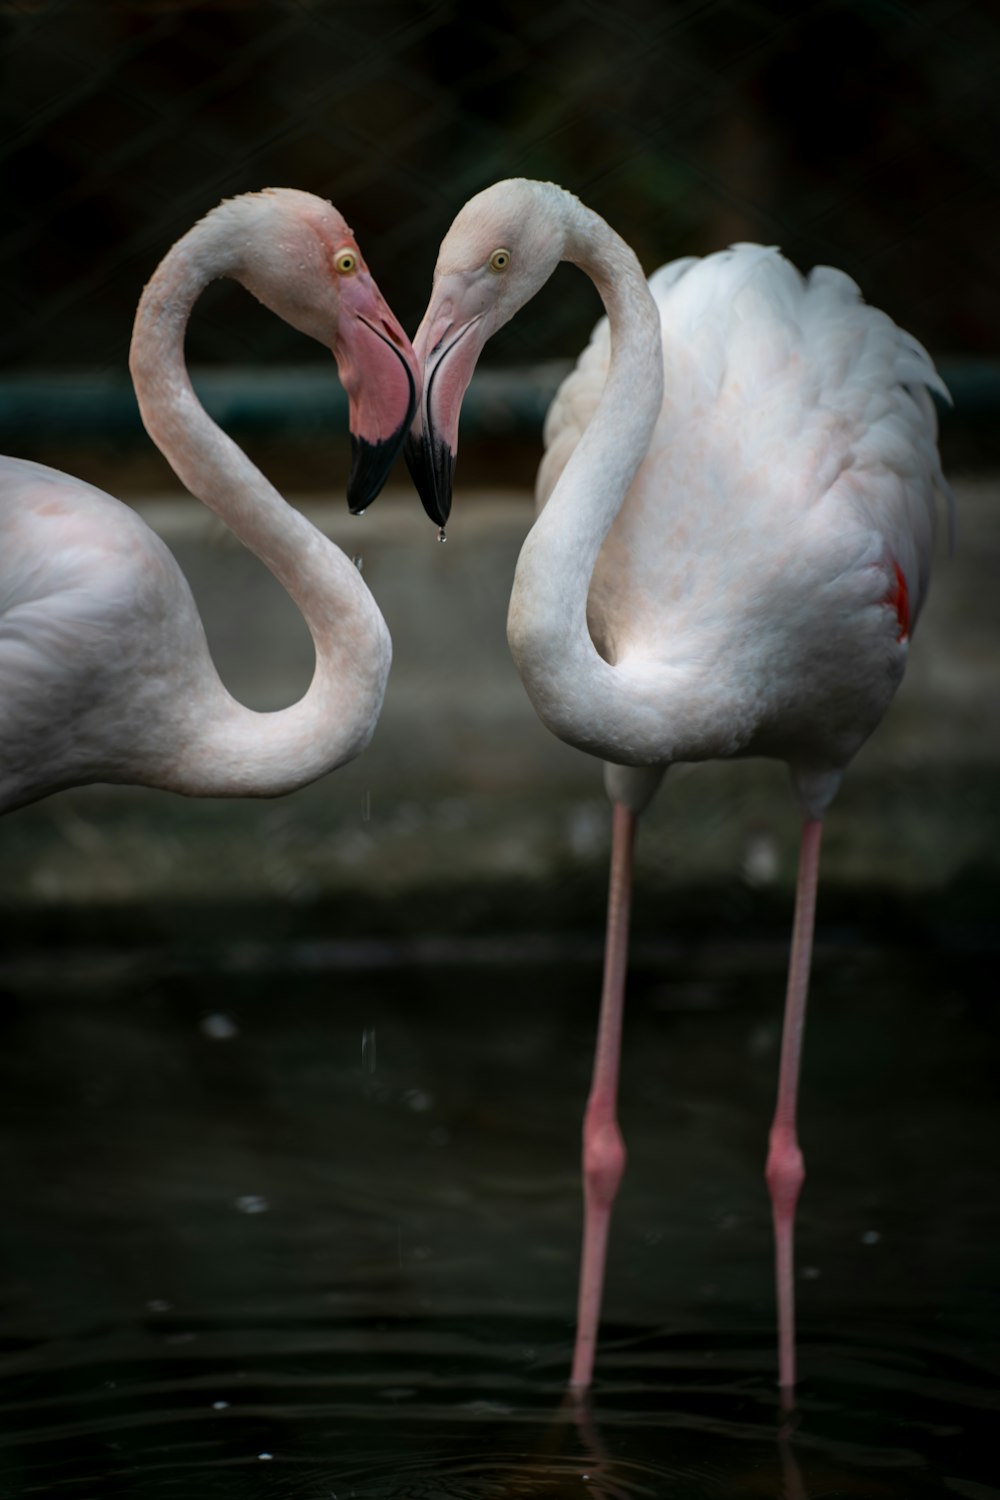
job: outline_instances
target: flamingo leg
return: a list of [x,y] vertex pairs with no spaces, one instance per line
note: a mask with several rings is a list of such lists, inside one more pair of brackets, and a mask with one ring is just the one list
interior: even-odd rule
[[626,1154],[617,1119],[617,1101],[631,897],[633,852],[637,814],[617,800],[613,805],[612,851],[602,995],[592,1082],[583,1126],[584,1228],[575,1343],[570,1385],[574,1391],[587,1390],[591,1381],[602,1297],[608,1235],[613,1205],[625,1168]]
[[769,1136],[769,1146],[765,1174],[771,1198],[775,1243],[775,1269],[778,1318],[779,1383],[784,1401],[790,1403],[795,1383],[794,1229],[797,1200],[806,1173],[796,1131],[797,1100],[806,1007],[812,952],[822,819],[807,819],[802,826],[794,921],[785,1008],[776,1109]]

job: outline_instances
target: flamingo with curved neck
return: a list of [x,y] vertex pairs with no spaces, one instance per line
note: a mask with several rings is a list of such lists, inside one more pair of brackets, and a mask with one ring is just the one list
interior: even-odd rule
[[274,796],[302,786],[360,753],[371,737],[381,706],[392,653],[385,621],[357,569],[342,552],[284,500],[233,441],[208,417],[191,387],[182,344],[191,309],[207,282],[222,275],[236,280],[285,321],[332,349],[348,394],[354,459],[347,497],[353,510],[363,509],[380,490],[414,412],[419,376],[410,344],[370,275],[352,233],[335,207],[308,193],[275,188],[226,201],[201,220],[168,253],[141,295],[129,361],[145,427],[188,489],[220,516],[246,546],[260,557],[300,608],[312,636],[317,661],[311,683],[301,701],[279,712],[253,712],[232,698],[216,673],[193,596],[170,551],[129,507],[78,479],[13,457],[0,459],[0,676],[5,708],[0,735],[0,809],[9,810],[68,786],[94,781],[134,782],[195,796]]
[[777,1101],[766,1169],[775,1226],[780,1386],[788,1399],[795,1383],[793,1244],[795,1208],[804,1173],[796,1132],[798,1078],[810,963],[822,818],[849,762],[884,714],[903,673],[912,629],[927,591],[936,499],[947,492],[936,449],[936,422],[927,387],[945,391],[925,351],[881,313],[864,305],[850,279],[825,267],[804,278],[775,251],[752,245],[665,266],[647,282],[633,253],[599,216],[554,184],[512,180],[491,187],[465,204],[442,243],[429,304],[413,345],[423,369],[423,394],[406,455],[427,513],[441,527],[449,516],[461,401],[485,341],[536,293],[563,259],[577,264],[596,284],[607,313],[549,411],[537,494],[541,508],[518,559],[508,614],[508,642],[532,703],[547,726],[565,741],[602,758],[614,815],[604,981],[593,1080],[584,1122],[585,1221],[572,1386],[591,1383],[611,1209],[626,1164],[616,1106],[635,822],[675,761],[765,755],[787,762],[804,818]]

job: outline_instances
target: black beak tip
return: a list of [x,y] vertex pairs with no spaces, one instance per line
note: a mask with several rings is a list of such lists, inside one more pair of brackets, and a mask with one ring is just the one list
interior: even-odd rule
[[404,455],[406,463],[426,513],[437,526],[443,528],[448,522],[452,500],[455,457],[446,443],[423,435],[415,436],[411,433],[404,443]]
[[362,514],[382,490],[401,445],[402,435],[402,430],[387,439],[372,443],[351,434],[352,466],[347,486],[347,501],[350,512],[355,515]]
[[373,443],[358,437],[351,431],[352,467],[347,486],[347,501],[350,512],[355,515],[362,514],[382,490],[414,417],[417,403],[417,385],[413,373],[400,348],[372,324],[362,319],[402,364],[408,384],[408,396],[406,413],[400,425],[385,439]]

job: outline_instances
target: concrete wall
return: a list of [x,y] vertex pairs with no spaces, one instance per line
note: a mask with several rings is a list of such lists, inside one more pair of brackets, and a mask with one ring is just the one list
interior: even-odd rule
[[[277,802],[195,802],[137,788],[95,787],[69,791],[5,819],[0,900],[32,906],[223,899],[303,902],[343,892],[401,895],[430,886],[511,880],[544,886],[603,866],[608,817],[597,764],[554,739],[536,720],[506,650],[505,611],[515,560],[533,513],[527,493],[460,493],[444,546],[408,491],[387,492],[364,518],[350,518],[342,505],[299,496],[296,502],[349,553],[362,555],[364,574],[391,627],[395,656],[385,707],[371,747],[360,759],[314,786]],[[979,478],[958,482],[959,542],[954,560],[941,543],[931,600],[918,630],[907,678],[886,721],[859,757],[828,820],[824,879],[930,891],[979,868],[996,870],[1000,733],[1000,514],[997,482]],[[793,873],[798,823],[782,766],[750,762],[675,768],[646,818],[639,853],[641,876],[659,890],[740,878],[750,887],[787,886]],[[220,673],[237,697],[262,710],[294,701],[310,680],[312,646],[296,610],[263,568],[211,517],[188,501],[143,496],[134,503],[172,546],[198,597]]]

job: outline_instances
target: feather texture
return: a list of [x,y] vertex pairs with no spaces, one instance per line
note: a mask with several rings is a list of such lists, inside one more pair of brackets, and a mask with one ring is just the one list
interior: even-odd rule
[[[948,394],[925,349],[885,314],[866,305],[851,277],[825,266],[804,277],[774,248],[739,245],[702,259],[686,258],[661,267],[648,280],[661,319],[665,395],[649,448],[597,560],[588,597],[588,626],[602,656],[625,669],[645,663],[691,664],[736,699],[748,681],[757,683],[742,753],[802,752],[846,763],[880,718],[903,671],[906,647],[890,604],[897,594],[896,566],[905,580],[911,632],[927,594],[937,509],[952,500],[939,463],[932,392]],[[609,321],[603,317],[548,412],[536,498],[543,507],[593,416],[604,386],[610,355]]]

